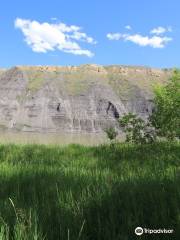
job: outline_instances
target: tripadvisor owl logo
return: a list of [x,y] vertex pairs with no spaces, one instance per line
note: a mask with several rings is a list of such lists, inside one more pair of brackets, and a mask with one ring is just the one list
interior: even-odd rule
[[140,236],[141,235],[143,234],[143,228],[139,227],[138,226],[135,230],[135,234]]
[[173,234],[174,230],[175,229],[167,229],[163,228],[155,229],[144,228],[140,227],[136,227],[135,232],[135,234],[139,236],[143,234]]

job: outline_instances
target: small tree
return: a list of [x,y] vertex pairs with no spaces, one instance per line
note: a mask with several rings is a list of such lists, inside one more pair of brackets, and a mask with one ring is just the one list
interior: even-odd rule
[[118,135],[118,133],[115,129],[114,127],[110,127],[106,129],[105,128],[105,132],[109,140],[110,138],[111,142],[112,140],[116,139],[117,135]]
[[180,70],[175,70],[173,75],[168,84],[164,86],[156,86],[155,90],[154,91],[155,95],[154,104],[155,102],[155,107],[153,112],[150,118],[150,120],[152,124],[157,130],[158,135],[162,137],[165,137],[169,139],[180,138]]
[[155,141],[156,139],[156,133],[155,131],[148,121],[146,122],[142,119],[141,118],[136,116],[135,114],[130,113],[128,114],[123,116],[119,121],[121,127],[123,127],[126,135],[126,142],[129,142],[139,144],[151,143]]

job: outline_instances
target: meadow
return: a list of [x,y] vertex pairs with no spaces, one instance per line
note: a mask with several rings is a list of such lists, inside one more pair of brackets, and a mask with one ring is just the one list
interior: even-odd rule
[[[40,145],[22,145],[4,144],[0,145],[0,240],[40,240],[44,239],[53,240],[114,240],[155,239],[180,239],[180,147],[179,143],[162,142],[148,145],[136,145],[121,143],[110,144],[96,146],[70,145],[66,146]],[[134,229],[138,226],[155,229],[162,228],[174,229],[173,235],[153,235],[152,239],[149,235],[135,236]]]

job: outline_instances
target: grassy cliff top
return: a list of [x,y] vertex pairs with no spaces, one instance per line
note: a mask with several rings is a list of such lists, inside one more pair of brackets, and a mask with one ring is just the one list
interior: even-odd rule
[[[89,90],[88,89],[94,85],[98,85],[109,86],[115,91],[118,96],[122,96],[126,97],[131,95],[138,91],[142,91],[148,94],[152,92],[153,85],[158,83],[162,84],[166,82],[171,75],[172,71],[171,69],[161,69],[139,66],[130,66],[116,65],[104,66],[93,64],[85,64],[87,65],[73,66],[18,66],[6,71],[8,72],[14,70],[22,72],[28,81],[27,89],[31,90],[36,91],[40,89],[48,82],[48,84],[55,84],[56,87],[65,91],[69,94],[76,95],[83,93]],[[1,75],[1,69],[0,71],[0,77]]]

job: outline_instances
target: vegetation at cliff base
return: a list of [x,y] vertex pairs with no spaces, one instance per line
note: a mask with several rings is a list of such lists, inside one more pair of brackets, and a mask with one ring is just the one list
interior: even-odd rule
[[[70,145],[66,147],[35,145],[0,145],[0,240],[12,239],[17,240],[40,240],[44,239],[53,240],[57,239],[68,240],[111,240],[147,239],[139,237],[134,234],[134,229],[138,226],[155,229],[160,228],[174,229],[174,233],[166,239],[179,239],[180,233],[180,148],[179,143],[167,142],[144,145],[122,144],[116,143],[112,149],[110,145],[103,145],[95,147],[88,147],[77,145]],[[160,234],[155,239],[163,239]]]
[[155,100],[154,98],[155,107],[153,113],[151,117],[151,121],[153,125],[157,130],[157,132],[160,136],[165,137],[168,139],[180,138],[180,70],[175,70],[173,75],[165,86],[157,85],[155,88]]
[[145,144],[155,142],[159,138],[166,140],[178,140],[180,137],[180,70],[174,70],[173,76],[171,77],[166,85],[156,85],[154,89],[154,95],[155,93],[154,101],[154,105],[151,113],[147,119],[143,119],[135,114],[131,113],[126,114],[119,119],[119,123],[121,127],[124,131],[126,135],[126,142],[129,142],[139,144]]

